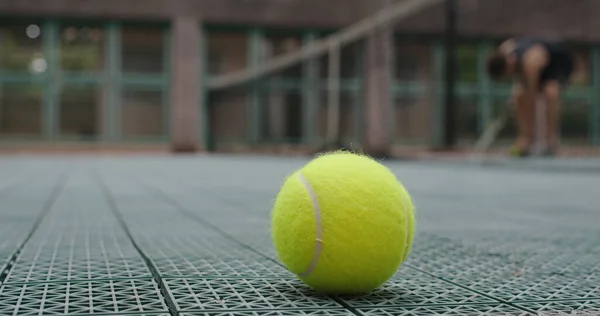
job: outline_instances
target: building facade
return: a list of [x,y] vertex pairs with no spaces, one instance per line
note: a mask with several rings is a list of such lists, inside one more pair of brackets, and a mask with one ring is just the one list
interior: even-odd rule
[[[0,142],[4,144],[155,144],[169,146],[176,151],[217,150],[271,146],[318,147],[327,135],[328,56],[314,58],[247,85],[220,91],[210,91],[207,83],[216,76],[249,67],[256,67],[269,58],[295,50],[375,12],[384,6],[385,0],[65,0],[0,1]],[[372,151],[386,150],[393,145],[436,147],[442,140],[444,51],[443,47],[444,15],[442,6],[433,6],[389,28],[378,30],[365,39],[343,48],[341,56],[340,115],[339,132],[343,142]],[[592,0],[459,0],[458,93],[459,98],[457,124],[459,140],[463,145],[472,142],[498,110],[505,105],[510,86],[490,83],[483,70],[486,56],[498,42],[510,36],[543,35],[572,41],[577,57],[577,70],[572,87],[567,94],[563,114],[563,136],[566,141],[592,146],[600,144],[600,52],[600,28],[593,12],[600,13],[600,4]],[[509,126],[503,136],[511,138],[515,129]]]

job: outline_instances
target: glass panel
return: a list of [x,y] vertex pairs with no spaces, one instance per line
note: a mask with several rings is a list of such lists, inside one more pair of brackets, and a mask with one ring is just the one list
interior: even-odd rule
[[[342,48],[340,57],[341,61],[340,70],[340,78],[345,79],[359,79],[364,65],[363,53],[364,49],[364,41],[356,42]],[[327,53],[319,57],[320,77],[323,79],[328,79],[329,55]]]
[[434,74],[432,55],[433,46],[429,44],[396,39],[394,45],[394,66],[393,73],[395,81],[393,97],[392,135],[395,141],[401,143],[420,143],[427,142],[431,136],[435,105]]
[[[263,44],[264,59],[268,60],[274,57],[299,50],[302,44],[302,40],[301,36],[293,35],[285,36],[287,35],[267,35]],[[302,63],[298,63],[290,67],[286,68],[279,72],[273,75],[273,77],[283,77],[297,79],[302,79]]]
[[104,49],[105,37],[104,29],[99,27],[77,26],[71,26],[67,25],[62,27],[60,32],[61,50],[61,69],[72,72],[94,72],[103,71],[105,67]]
[[234,89],[227,91],[212,92],[209,94],[208,107],[208,123],[210,126],[211,141],[215,143],[231,141],[245,141],[248,125],[247,127],[248,116],[251,115],[247,105],[247,96],[248,92],[244,89]]
[[100,129],[102,125],[102,103],[103,97],[102,90],[96,87],[82,86],[68,86],[61,92],[59,112],[60,114],[59,124],[60,134],[64,136],[78,136],[85,139],[94,138],[100,134]]
[[[339,135],[342,140],[349,139],[355,139],[357,136],[356,115],[355,98],[356,94],[343,91],[340,94],[340,110]],[[320,100],[317,112],[316,125],[318,137],[327,137],[328,129],[328,93],[323,91],[320,95]]]
[[574,144],[584,144],[589,145],[590,141],[590,126],[589,122],[590,112],[590,102],[586,100],[564,100],[561,112],[561,137],[563,142]]
[[427,44],[415,43],[408,43],[396,41],[395,43],[394,60],[394,76],[395,80],[407,82],[411,82],[415,81],[419,82],[426,83],[432,79],[432,73],[431,46]]
[[477,97],[463,97],[457,100],[457,115],[455,125],[457,132],[457,138],[461,144],[469,145],[475,142],[480,135],[478,133],[478,118]]
[[164,40],[164,30],[160,28],[150,28],[124,27],[122,30],[122,64],[123,72],[128,73],[162,73],[164,70],[164,57],[165,53]]
[[208,69],[210,75],[216,75],[245,69],[247,62],[248,40],[246,33],[235,33],[213,32],[208,32],[206,38],[208,49]]
[[42,34],[41,25],[35,24],[10,25],[8,26],[0,26],[0,70],[25,71],[29,71],[37,73],[46,71],[46,62],[42,53]]
[[431,123],[433,120],[434,110],[433,112],[435,98],[429,92],[422,95],[412,94],[405,94],[397,97],[392,101],[394,102],[392,122],[393,132],[394,141],[402,143],[425,142],[430,138],[432,129]]
[[265,102],[266,106],[262,106],[262,137],[264,141],[271,142],[282,142],[282,141],[295,143],[302,141],[302,127],[303,119],[301,94],[283,90],[278,91],[272,91],[268,93]]
[[458,45],[456,52],[458,64],[458,70],[457,81],[464,83],[478,83],[478,46],[472,44],[468,45],[464,44],[462,45]]
[[42,136],[42,114],[43,87],[40,85],[0,85],[0,135],[29,136]]
[[575,65],[573,73],[571,78],[571,82],[572,86],[577,87],[589,87],[591,83],[591,65],[590,54],[589,49],[583,48],[575,48],[573,50]]
[[123,94],[121,113],[121,133],[124,138],[129,137],[143,136],[150,137],[160,137],[166,135],[165,118],[165,113],[163,105],[163,91],[147,91],[125,90]]

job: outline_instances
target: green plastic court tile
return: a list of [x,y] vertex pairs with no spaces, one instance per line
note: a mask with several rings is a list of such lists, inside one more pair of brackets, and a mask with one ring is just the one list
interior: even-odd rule
[[294,277],[291,273],[281,266],[270,260],[262,258],[244,259],[229,259],[225,260],[213,258],[196,258],[192,256],[185,257],[161,258],[152,260],[163,278],[188,277],[199,277],[208,278],[231,277],[256,278],[271,278]]
[[594,272],[600,272],[600,254],[583,254],[573,255],[571,252],[566,254],[539,254],[531,256],[511,256],[511,261],[520,266],[525,272],[533,274],[557,274],[580,275],[587,275]]
[[0,252],[0,280],[5,277],[7,273],[8,273],[7,268],[10,262],[13,257],[13,253],[11,252]]
[[94,247],[87,248],[71,248],[43,249],[33,249],[32,248],[26,249],[19,255],[19,258],[32,261],[39,260],[44,260],[49,261],[58,259],[61,260],[108,260],[131,259],[135,259],[140,258],[139,252],[138,252],[133,248],[124,247],[120,249],[116,248],[110,249],[92,248]]
[[209,238],[201,235],[197,235],[192,232],[178,236],[174,236],[167,232],[161,232],[163,234],[151,237],[145,234],[134,233],[134,237],[138,245],[153,259],[191,256],[199,258],[238,259],[251,259],[260,258],[261,256],[253,251],[244,247],[221,236]]
[[[0,255],[2,255],[5,253],[11,253],[15,251],[19,246],[17,242],[11,242],[6,240],[3,242],[4,241],[0,241]],[[0,238],[2,238],[1,235]]]
[[362,308],[357,310],[363,315],[368,316],[398,316],[396,315],[411,316],[452,315],[485,315],[498,316],[502,315],[521,316],[537,316],[523,310],[507,305],[469,304],[471,305],[436,305],[409,307],[404,306],[386,307]]
[[600,284],[600,271],[596,272],[594,272],[587,274],[574,275],[568,274],[566,276],[584,280],[593,284]]
[[230,279],[165,279],[166,285],[174,299],[179,311],[210,311],[215,312],[260,310],[305,309],[330,308],[341,308],[342,306],[329,298],[315,294],[311,289],[295,279],[252,279],[232,278]]
[[535,302],[519,303],[514,306],[526,308],[536,311],[541,316],[562,315],[568,314],[571,315],[582,315],[595,316],[600,315],[600,300],[567,300],[563,301],[553,301]]
[[493,276],[499,278],[507,278],[524,275],[531,276],[539,276],[560,274],[571,276],[588,275],[600,269],[600,255],[587,253],[575,254],[570,252],[564,253],[547,252],[535,253],[521,253],[517,252],[507,253],[492,252],[481,249],[466,247],[461,250],[451,246],[449,252],[445,252],[444,247],[449,243],[442,243],[438,246],[432,245],[424,249],[417,244],[416,250],[412,253],[406,264],[413,266],[439,277],[452,280],[461,279],[483,279]]
[[257,242],[247,242],[248,245],[253,249],[254,249],[265,256],[269,257],[270,258],[279,259],[279,257],[275,249],[272,245],[273,244],[260,244]]
[[379,288],[368,294],[344,299],[349,305],[356,307],[410,305],[445,304],[460,304],[497,302],[497,301],[449,283],[443,281],[437,278],[431,277],[418,271],[404,267],[402,267],[399,272],[389,281]]
[[3,262],[4,260],[8,260],[13,256],[14,252],[15,251],[0,251],[0,262]]
[[250,233],[246,232],[235,231],[233,228],[230,234],[232,236],[245,245],[264,255],[268,256],[272,258],[277,258],[277,253],[270,235],[270,227],[258,229]]
[[34,260],[41,258],[51,260],[54,258],[71,258],[80,259],[95,258],[99,257],[104,258],[121,258],[140,257],[137,251],[128,237],[119,231],[112,231],[108,230],[102,233],[94,232],[87,232],[68,230],[62,230],[62,234],[38,234],[27,243],[21,253],[19,257]]
[[510,301],[531,301],[573,299],[600,298],[600,284],[559,275],[525,275],[516,276],[506,276],[490,275],[485,278],[453,279],[452,281],[468,287],[472,289],[503,300]]
[[[496,255],[483,252],[475,247],[468,247],[452,241],[427,235],[416,236],[415,242],[406,263],[424,269],[429,266],[433,270],[438,270],[447,267],[455,261],[460,261],[473,263],[476,259],[472,258],[478,256],[484,256],[486,261],[493,260],[499,260],[501,256]],[[452,261],[447,259],[452,257]]]
[[155,283],[152,279],[146,280],[107,281],[99,282],[73,282],[65,283],[25,284],[18,285],[4,284],[0,289],[0,315],[60,315],[83,314],[111,314],[134,313],[158,313],[163,314],[168,311]]
[[594,253],[600,256],[600,248],[597,238],[590,238],[591,234],[596,234],[596,231],[589,234],[579,234],[570,230],[568,234],[561,234],[560,231],[552,230],[552,232],[547,231],[522,233],[518,232],[497,234],[491,233],[486,236],[480,236],[476,238],[462,239],[461,241],[466,245],[473,246],[491,253],[506,254],[519,254],[528,255],[545,254],[549,255]]
[[23,283],[28,282],[32,283],[39,282],[64,282],[72,280],[112,280],[138,278],[151,278],[152,276],[147,266],[141,257],[136,259],[101,258],[91,259],[77,259],[61,257],[47,258],[35,260],[19,259],[11,269],[5,283]]
[[322,316],[350,316],[355,314],[345,309],[316,309],[312,310],[308,309],[290,309],[288,310],[268,310],[254,311],[250,310],[236,311],[226,311],[204,312],[187,312],[178,314],[181,316],[294,316],[299,315]]
[[467,245],[455,240],[434,235],[427,233],[417,233],[411,253],[417,253],[420,255],[429,256],[438,254],[442,249],[449,253],[456,254],[465,254],[480,249],[474,246]]
[[510,276],[521,272],[522,266],[512,262],[505,256],[492,255],[481,253],[471,252],[444,254],[443,249],[439,249],[438,253],[434,255],[420,256],[417,254],[412,254],[406,264],[417,268],[433,275],[449,279],[464,278],[474,278],[476,279],[488,277],[490,275],[495,275]]
[[[10,252],[14,252],[22,243],[25,240],[27,233],[32,227],[28,225],[14,225],[10,227],[4,223],[5,224],[0,226],[0,253]],[[0,212],[0,219],[2,216]]]

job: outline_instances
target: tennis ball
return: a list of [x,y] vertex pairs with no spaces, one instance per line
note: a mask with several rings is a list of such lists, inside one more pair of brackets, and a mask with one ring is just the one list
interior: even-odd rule
[[318,292],[334,294],[358,294],[368,292],[379,287],[392,277],[410,253],[415,229],[414,207],[408,192],[389,169],[368,156],[347,152],[334,152],[317,157],[287,178],[277,196],[271,215],[272,237],[275,248],[282,263],[301,280]]

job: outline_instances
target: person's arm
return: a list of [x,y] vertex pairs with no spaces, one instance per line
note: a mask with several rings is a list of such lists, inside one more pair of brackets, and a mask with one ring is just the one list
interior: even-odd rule
[[516,41],[513,39],[508,39],[501,44],[498,49],[501,53],[506,54],[507,54],[511,53],[514,49],[516,45]]
[[522,63],[522,68],[523,80],[526,88],[530,91],[535,92],[539,91],[539,84],[540,74],[543,68],[548,62],[548,54],[545,48],[537,45],[530,48],[524,53]]

